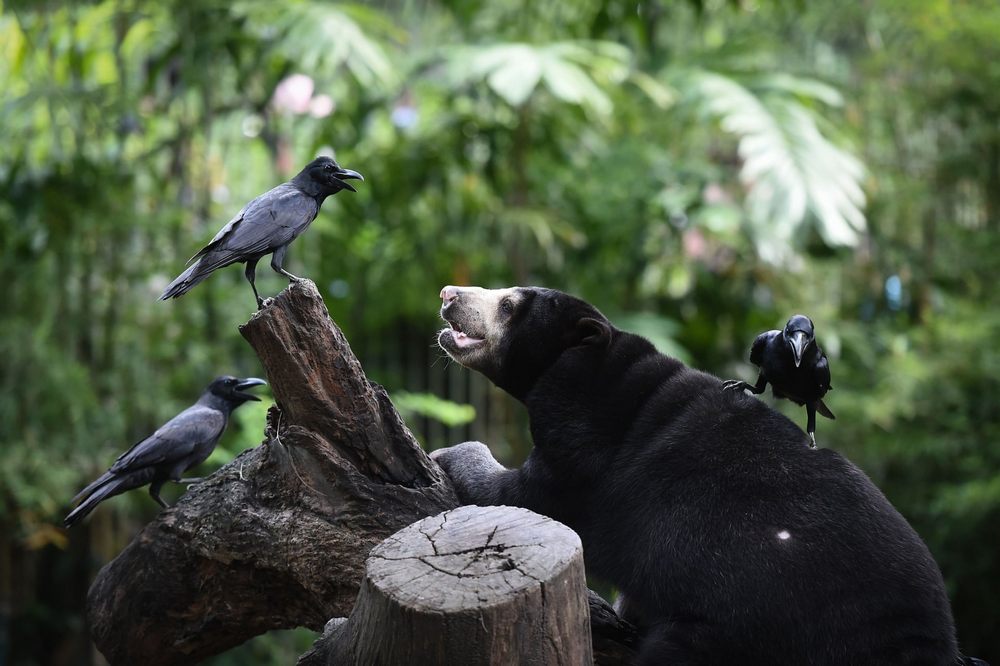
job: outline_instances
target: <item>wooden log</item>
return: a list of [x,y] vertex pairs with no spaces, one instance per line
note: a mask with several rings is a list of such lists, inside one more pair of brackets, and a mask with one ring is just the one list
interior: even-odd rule
[[641,639],[640,633],[635,626],[619,617],[612,606],[592,590],[588,590],[588,601],[590,613],[590,624],[595,666],[631,666],[636,660]]
[[586,587],[581,542],[567,526],[524,509],[509,507],[461,507],[418,522],[389,537],[370,553],[359,598],[348,620],[333,627],[327,642],[326,664],[402,664],[483,666],[495,664],[544,665],[576,665],[593,663]]
[[401,527],[459,504],[449,481],[421,449],[400,419],[382,388],[368,381],[339,328],[332,322],[313,283],[294,282],[240,328],[261,359],[278,405],[270,410],[264,444],[243,454],[203,482],[191,487],[175,506],[160,513],[95,579],[87,599],[92,639],[111,664],[154,666],[195,663],[269,630],[305,626],[319,631],[330,617],[346,615],[354,605],[368,550]]
[[[636,661],[641,640],[640,633],[635,626],[620,618],[609,603],[591,590],[588,590],[588,599],[594,666],[632,666]],[[338,634],[338,630],[348,618],[332,618],[326,625],[322,634],[308,651],[299,658],[297,666],[327,666],[330,659],[331,644]]]

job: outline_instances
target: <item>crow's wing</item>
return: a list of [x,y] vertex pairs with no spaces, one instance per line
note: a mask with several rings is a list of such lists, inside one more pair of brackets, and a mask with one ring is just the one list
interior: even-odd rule
[[781,331],[773,330],[759,334],[755,339],[751,346],[749,358],[752,363],[759,367],[763,364],[763,359],[765,350],[769,342],[777,334]]
[[188,260],[187,264],[191,264],[193,261],[217,248],[221,240],[228,235],[237,224],[241,222],[248,208],[256,202],[256,199],[246,206],[224,226],[208,244],[200,250]]
[[209,272],[224,266],[268,253],[291,242],[315,219],[319,209],[317,201],[288,182],[273,189],[249,203],[240,214],[224,226],[210,244],[201,250],[196,256],[200,256],[199,273]]
[[108,471],[114,475],[148,466],[178,462],[191,455],[198,445],[218,439],[225,428],[226,418],[219,410],[197,404],[183,411],[158,429],[151,435],[138,443],[119,457]]
[[822,392],[821,395],[826,393],[831,387],[831,375],[828,361],[825,355],[820,352],[819,357],[816,362],[813,375],[818,387]]

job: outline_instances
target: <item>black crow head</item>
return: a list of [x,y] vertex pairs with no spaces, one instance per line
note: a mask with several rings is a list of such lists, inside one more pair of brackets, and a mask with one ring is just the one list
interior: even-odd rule
[[[316,190],[316,194],[332,195],[345,188],[356,193],[356,189],[346,180],[354,179],[364,181],[363,176],[358,172],[340,167],[334,159],[326,156],[320,156],[307,165],[293,180],[309,193],[313,194],[312,190]],[[308,183],[313,187],[304,187]]]
[[813,323],[809,318],[804,315],[797,314],[790,318],[786,324],[782,334],[784,339],[791,347],[795,366],[799,367],[801,362],[803,353],[814,341],[814,328]]
[[248,401],[259,401],[260,398],[251,394],[243,392],[245,389],[266,384],[264,380],[252,377],[243,379],[227,375],[216,378],[206,390],[219,398],[238,405]]

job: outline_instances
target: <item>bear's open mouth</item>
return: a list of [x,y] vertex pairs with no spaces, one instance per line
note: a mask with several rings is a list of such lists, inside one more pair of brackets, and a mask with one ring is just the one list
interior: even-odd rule
[[463,331],[458,323],[446,320],[449,325],[452,338],[453,341],[458,348],[468,348],[484,342],[486,339],[473,336]]

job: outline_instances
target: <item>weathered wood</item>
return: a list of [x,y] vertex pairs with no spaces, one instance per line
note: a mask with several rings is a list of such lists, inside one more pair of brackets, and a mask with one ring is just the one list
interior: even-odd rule
[[518,507],[461,507],[418,522],[389,537],[371,552],[357,603],[349,619],[332,630],[325,664],[408,664],[482,666],[494,664],[551,665],[592,664],[588,603],[581,544],[577,535],[562,524]]
[[313,283],[305,281],[292,284],[240,329],[261,358],[278,405],[270,410],[264,444],[247,452],[187,492],[175,506],[162,512],[96,577],[88,597],[88,617],[94,642],[112,664],[192,664],[271,629],[305,626],[320,630],[330,617],[346,615],[353,606],[368,550],[399,528],[458,504],[449,480],[423,452],[403,424],[382,389],[368,381],[342,333],[331,320]]
[[588,601],[590,613],[590,624],[594,657],[594,663],[598,666],[630,666],[635,663],[641,638],[639,632],[635,626],[620,618],[611,605],[592,590],[588,590]]
[[[640,642],[640,634],[636,627],[618,616],[611,605],[592,590],[588,590],[588,601],[594,662],[595,666],[631,666],[635,663]],[[322,634],[308,651],[299,658],[297,666],[327,666],[332,646],[332,642],[337,636],[337,631],[348,618],[332,618],[325,627]]]

